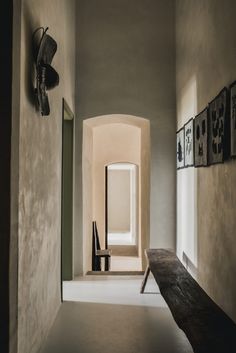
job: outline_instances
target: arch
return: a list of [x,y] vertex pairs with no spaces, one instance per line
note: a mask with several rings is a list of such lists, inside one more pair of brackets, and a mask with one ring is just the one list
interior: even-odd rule
[[142,259],[142,268],[145,269],[145,262],[144,249],[149,247],[149,227],[150,173],[150,125],[149,120],[139,117],[121,114],[114,114],[110,115],[100,116],[84,120],[83,125],[83,225],[83,272],[85,273],[91,269],[92,228],[92,221],[97,220],[101,243],[104,247],[105,235],[105,165],[124,162],[138,165],[139,175],[139,232],[140,236],[138,248],[139,254]]

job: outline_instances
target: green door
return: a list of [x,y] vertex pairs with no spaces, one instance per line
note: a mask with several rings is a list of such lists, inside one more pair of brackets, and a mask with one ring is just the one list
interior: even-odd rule
[[62,127],[63,131],[62,148],[62,280],[73,280],[73,138],[74,122],[73,115],[69,109],[64,100],[63,103],[63,123]]

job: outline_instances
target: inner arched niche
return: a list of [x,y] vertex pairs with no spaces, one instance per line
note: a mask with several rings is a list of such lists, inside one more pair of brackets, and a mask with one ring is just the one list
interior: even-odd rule
[[99,232],[101,246],[104,247],[105,241],[105,167],[110,164],[115,163],[132,163],[138,165],[139,177],[139,222],[138,226],[139,230],[138,253],[142,260],[142,269],[144,269],[146,264],[145,260],[144,249],[149,247],[150,183],[150,125],[149,120],[135,116],[119,114],[100,116],[84,120],[83,125],[83,272],[85,273],[91,269],[92,239],[92,221],[96,219]]

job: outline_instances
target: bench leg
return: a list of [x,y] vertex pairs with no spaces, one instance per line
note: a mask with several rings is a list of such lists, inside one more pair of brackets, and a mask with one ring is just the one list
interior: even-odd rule
[[148,278],[150,271],[150,269],[148,265],[145,271],[144,278],[141,286],[140,293],[143,294],[145,289],[145,288]]

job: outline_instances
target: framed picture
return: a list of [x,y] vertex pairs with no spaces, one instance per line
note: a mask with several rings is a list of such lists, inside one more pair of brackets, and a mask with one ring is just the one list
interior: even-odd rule
[[208,153],[208,157],[209,165],[220,163],[222,163],[229,157],[230,147],[229,138],[230,140],[229,131],[229,100],[228,91],[225,87],[218,95],[216,98],[209,103],[209,124]]
[[176,140],[177,148],[177,169],[181,169],[184,168],[184,128],[180,128],[182,129],[178,130],[176,136],[177,136]]
[[194,120],[194,151],[195,157],[194,159],[195,163],[195,167],[207,166],[208,164],[208,108],[205,108],[202,112],[197,115]]
[[189,167],[194,166],[194,138],[193,140],[194,134],[194,125],[192,117],[184,126],[184,148],[185,146],[184,152],[185,150],[184,155],[185,167]]
[[231,84],[230,89],[230,139],[231,143],[230,152],[231,157],[236,157],[236,80],[235,82]]

